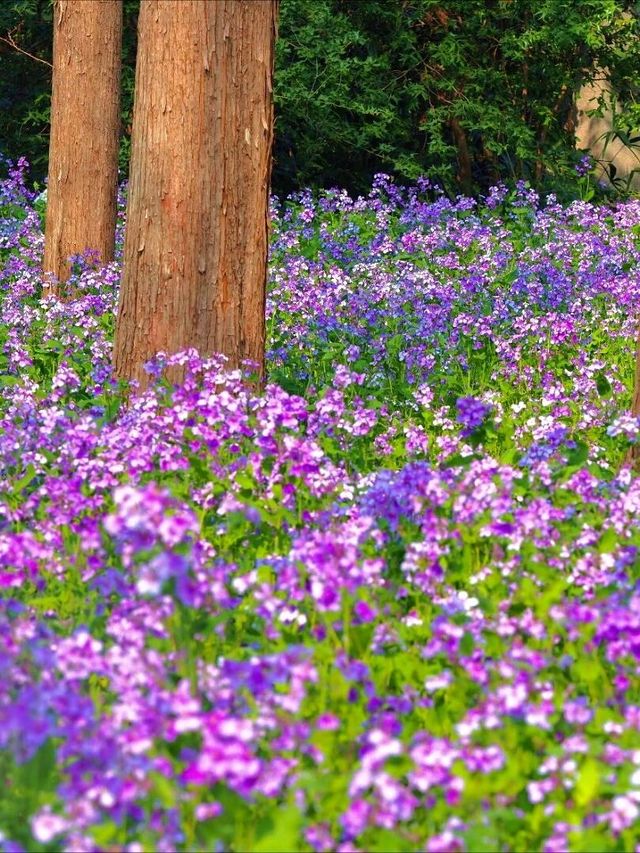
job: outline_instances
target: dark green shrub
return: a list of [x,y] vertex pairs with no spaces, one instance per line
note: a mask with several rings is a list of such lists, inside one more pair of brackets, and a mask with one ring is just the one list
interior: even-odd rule
[[[640,122],[640,108],[637,103],[640,57],[637,3],[624,0],[313,0],[282,0],[275,87],[277,117],[273,189],[280,194],[306,186],[344,186],[353,191],[366,189],[376,171],[387,171],[406,181],[425,173],[452,193],[476,193],[501,180],[526,179],[535,187],[570,195],[575,184],[574,97],[582,84],[592,79],[598,68],[607,70],[623,110],[616,118],[629,139]],[[34,165],[34,176],[41,180],[46,172],[50,67],[26,56],[2,41],[0,45],[0,150],[12,157],[26,156]],[[12,32],[16,44],[46,62],[51,58],[51,0],[7,0],[0,4],[0,37]],[[121,166],[126,169],[133,94],[138,0],[125,0]]]

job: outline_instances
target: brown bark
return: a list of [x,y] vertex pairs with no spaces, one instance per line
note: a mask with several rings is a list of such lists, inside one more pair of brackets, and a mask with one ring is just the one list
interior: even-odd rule
[[261,376],[264,369],[265,306],[268,242],[268,207],[273,129],[272,83],[278,0],[141,0],[128,206],[123,271],[114,353],[115,375],[148,384],[143,364],[158,351],[173,353],[195,346],[203,356],[222,351],[236,367],[246,359],[258,363]]
[[[44,263],[44,272],[53,274],[56,280],[65,281],[69,274],[68,257],[90,249],[98,252],[102,263],[109,263],[114,255],[117,193],[122,23],[122,0],[54,0],[53,77]],[[57,289],[54,281],[50,291]]]
[[459,122],[456,118],[450,118],[449,124],[456,147],[457,151],[458,170],[457,177],[458,183],[463,193],[468,196],[472,196],[472,176],[471,159],[466,134]]

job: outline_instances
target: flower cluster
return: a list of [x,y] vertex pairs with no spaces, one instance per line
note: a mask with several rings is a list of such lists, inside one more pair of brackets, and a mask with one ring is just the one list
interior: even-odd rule
[[[640,823],[640,592],[640,482],[623,463],[639,424],[627,413],[640,264],[640,202],[609,208],[540,202],[525,186],[492,190],[486,205],[433,193],[427,181],[405,191],[379,175],[368,198],[351,199],[345,192],[305,193],[273,208],[273,241],[268,303],[269,382],[260,392],[221,358],[190,351],[152,359],[150,390],[124,399],[109,370],[120,261],[100,270],[88,256],[76,260],[67,300],[40,299],[43,238],[36,200],[20,162],[0,185],[0,759],[7,784],[0,795],[0,850],[247,850],[406,851],[634,849]],[[171,388],[162,379],[166,368],[180,365],[185,379]]]

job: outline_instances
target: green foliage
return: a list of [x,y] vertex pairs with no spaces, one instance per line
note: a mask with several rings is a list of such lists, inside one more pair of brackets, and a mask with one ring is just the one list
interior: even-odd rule
[[24,155],[32,165],[34,176],[41,179],[45,175],[48,152],[47,138],[49,127],[51,76],[51,43],[52,11],[49,0],[9,0],[0,4],[0,37],[13,39],[15,43],[38,59],[32,58],[13,48],[4,41],[0,42],[0,133],[0,152],[15,159]]
[[[368,186],[374,173],[384,170],[408,181],[426,173],[452,193],[476,193],[499,181],[525,179],[537,187],[575,195],[574,97],[582,84],[594,78],[598,68],[608,68],[618,111],[611,138],[633,147],[640,118],[637,100],[640,59],[637,4],[628,0],[498,0],[492,4],[482,0],[282,0],[275,79],[276,133],[273,184],[279,194],[306,186],[342,186],[359,191]],[[15,158],[23,154],[33,164],[35,178],[42,180],[46,171],[51,68],[1,42],[0,108],[3,114],[0,151]],[[0,35],[11,34],[18,46],[46,62],[51,62],[51,0],[11,0],[0,5]],[[124,0],[122,125],[120,167],[127,169],[133,97],[138,0]],[[620,192],[629,189],[615,171],[610,176]],[[607,107],[605,100],[593,104],[594,113]]]
[[[288,138],[296,159],[298,184],[334,184],[362,188],[379,168],[410,179],[424,172],[451,191],[477,192],[501,180],[528,179],[533,185],[561,190],[563,183],[575,184],[574,97],[582,84],[591,81],[599,68],[608,68],[620,111],[616,121],[630,139],[638,121],[637,84],[640,56],[637,35],[637,11],[635,3],[601,0],[569,4],[556,0],[487,3],[483,0],[406,0],[392,4],[385,2],[351,3],[338,0],[284,0],[278,54],[276,92],[280,133]],[[592,106],[601,110],[607,105],[603,102]]]
[[[31,175],[41,183],[47,172],[50,119],[52,62],[52,0],[9,0],[0,4],[0,37],[12,40],[17,47],[13,47],[5,41],[0,41],[0,104],[0,153],[15,159],[25,156],[31,165]],[[124,23],[123,34],[120,168],[126,170],[128,163],[134,87],[138,0],[124,0]]]
[[421,59],[415,34],[411,24],[412,4],[394,3],[378,0],[366,3],[302,0],[285,0],[282,9],[276,64],[276,175],[298,186],[313,184],[365,187],[375,170],[386,169],[415,176],[424,170],[418,155],[425,141],[413,137],[418,127],[420,104],[412,89],[419,83]]

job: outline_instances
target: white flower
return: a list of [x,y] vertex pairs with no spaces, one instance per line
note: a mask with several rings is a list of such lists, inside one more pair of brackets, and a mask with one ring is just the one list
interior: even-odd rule
[[31,825],[33,834],[37,841],[43,844],[47,844],[67,828],[67,821],[59,815],[54,814],[47,808],[32,818]]

